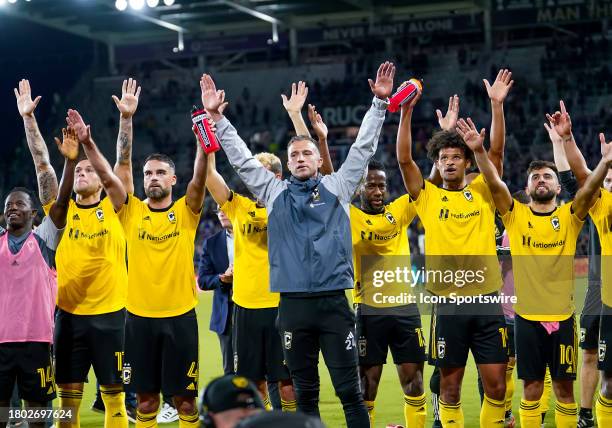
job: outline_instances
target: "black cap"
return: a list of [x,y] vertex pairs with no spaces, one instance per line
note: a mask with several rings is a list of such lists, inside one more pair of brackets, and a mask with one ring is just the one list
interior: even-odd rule
[[255,384],[246,378],[241,376],[233,375],[225,375],[211,381],[207,386],[203,392],[201,401],[203,413],[211,412],[217,413],[237,408],[256,408],[265,409],[264,405]]

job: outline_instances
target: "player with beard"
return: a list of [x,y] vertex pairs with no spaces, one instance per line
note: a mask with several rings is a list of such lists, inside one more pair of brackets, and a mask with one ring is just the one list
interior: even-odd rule
[[[33,231],[33,223],[37,213],[36,197],[26,188],[16,188],[10,191],[4,202],[4,215],[7,225],[7,230],[0,228],[0,290],[0,363],[0,421],[8,420],[7,408],[16,383],[20,399],[25,400],[27,407],[45,407],[56,396],[54,374],[52,367],[51,346],[53,340],[54,314],[57,295],[57,285],[55,263],[55,252],[65,225],[78,150],[75,139],[67,138],[72,132],[64,130],[64,142],[56,141],[59,149],[65,160],[62,179],[56,199],[42,223]],[[36,105],[30,101],[28,92],[24,98],[18,97],[20,113],[31,114]],[[43,428],[46,423],[31,421],[28,425],[33,428]],[[40,194],[50,195],[54,189],[39,189]],[[42,180],[38,185],[49,185],[50,180]],[[20,84],[19,95],[23,95],[23,80]],[[44,155],[48,157],[48,153],[43,143]]]
[[[412,140],[410,132],[411,109],[402,112],[397,142],[397,157],[405,186],[414,202],[414,206],[425,230],[426,271],[455,271],[458,265],[462,271],[484,272],[484,281],[459,285],[434,276],[427,283],[427,289],[435,295],[446,297],[453,293],[470,296],[491,298],[497,295],[502,285],[500,268],[497,258],[493,201],[482,174],[467,174],[473,165],[472,152],[452,128],[443,126],[456,121],[459,101],[452,98],[449,102],[449,111],[445,119],[438,110],[437,115],[443,130],[435,133],[427,144],[427,153],[441,177],[441,188],[425,179],[412,155]],[[468,355],[471,350],[481,376],[485,393],[480,415],[480,427],[487,427],[503,424],[505,411],[506,371],[508,358],[506,324],[501,305],[497,303],[483,303],[477,302],[469,304],[441,303],[433,306],[429,361],[440,370],[440,418],[442,426],[463,426],[464,420],[461,404],[461,387]],[[487,154],[501,175],[503,167],[503,150],[505,142],[505,129],[503,104],[513,83],[509,70],[500,70],[494,84],[485,83],[492,107],[492,129],[491,146]]]
[[576,427],[577,409],[573,393],[573,383],[576,377],[577,355],[577,339],[573,300],[574,286],[574,274],[573,261],[576,249],[576,242],[589,208],[595,203],[598,192],[594,186],[585,186],[577,194],[573,202],[558,206],[557,197],[561,190],[555,163],[544,161],[532,161],[529,167],[526,189],[531,201],[525,204],[513,199],[507,187],[486,154],[483,144],[486,130],[478,131],[472,121],[459,120],[457,131],[474,153],[477,164],[487,183],[510,240],[516,298],[515,317],[516,356],[518,377],[524,381],[524,390],[520,410],[521,426],[527,428],[541,427],[539,400],[542,395],[545,372],[549,366],[557,401],[555,411],[556,426],[562,428]]
[[183,428],[198,426],[198,413],[194,402],[198,389],[198,329],[195,311],[197,296],[193,264],[194,241],[205,193],[206,157],[201,147],[197,147],[193,178],[188,184],[185,196],[173,202],[172,191],[176,183],[175,166],[170,158],[162,154],[153,154],[147,158],[143,169],[145,193],[148,199],[144,202],[127,192],[91,138],[90,130],[76,110],[69,110],[69,121],[75,129],[88,158],[105,186],[113,182],[117,192],[108,194],[122,224],[128,245],[128,273],[127,316],[125,330],[125,356],[123,364],[123,379],[126,389],[137,394],[138,405],[136,427],[157,427],[156,418],[160,403],[159,392],[172,396],[179,413],[179,426]]
[[353,287],[353,271],[351,253],[349,205],[371,157],[375,153],[393,83],[395,68],[392,63],[384,63],[379,68],[375,82],[368,80],[375,97],[371,107],[366,114],[357,137],[344,163],[337,173],[321,176],[319,172],[322,161],[316,142],[307,136],[296,136],[288,142],[288,166],[292,176],[287,180],[282,181],[255,159],[232,125],[219,111],[219,107],[224,101],[224,92],[217,89],[210,75],[203,75],[201,82],[203,105],[217,124],[217,134],[230,162],[241,178],[257,198],[265,203],[268,221],[268,246],[270,266],[270,287],[272,292],[280,292],[279,323],[283,341],[285,358],[291,374],[297,397],[298,409],[306,413],[319,416],[318,404],[320,387],[318,369],[319,351],[323,353],[335,391],[343,405],[348,428],[369,427],[368,417],[359,386],[354,320],[354,316],[348,305],[344,290]]

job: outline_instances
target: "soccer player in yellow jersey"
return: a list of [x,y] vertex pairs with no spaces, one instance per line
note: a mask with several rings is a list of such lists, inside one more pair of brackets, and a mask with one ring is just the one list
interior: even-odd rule
[[[59,420],[59,427],[79,426],[79,408],[85,381],[92,365],[95,371],[97,380],[101,386],[101,396],[107,410],[105,414],[105,427],[128,427],[121,374],[122,368],[125,313],[125,299],[127,291],[126,246],[122,227],[108,197],[100,198],[103,188],[108,193],[114,190],[104,187],[89,160],[85,159],[78,162],[75,167],[73,189],[76,195],[76,200],[69,199],[66,232],[57,249],[56,260],[58,279],[57,313],[54,336],[55,370],[61,407],[75,408],[76,416],[72,422]],[[122,102],[131,118],[136,109],[138,101],[136,82],[130,79],[130,88],[125,81]],[[52,189],[46,192],[48,199],[44,206],[46,213],[54,202],[57,193]],[[77,136],[70,129],[64,132],[64,141],[73,140],[78,148]],[[18,98],[24,103],[25,93]]]
[[576,377],[577,355],[577,341],[573,297],[574,288],[573,259],[576,248],[576,242],[589,208],[596,200],[598,186],[585,186],[579,190],[573,202],[557,207],[557,197],[561,190],[555,165],[546,161],[533,161],[529,166],[526,190],[532,200],[526,205],[513,199],[507,187],[486,154],[484,147],[485,130],[478,131],[472,121],[459,120],[457,131],[473,151],[477,164],[489,187],[496,207],[503,220],[510,242],[516,298],[515,332],[518,376],[525,383],[520,412],[521,426],[527,428],[539,427],[541,423],[539,401],[542,394],[545,371],[549,366],[557,401],[555,412],[556,426],[560,428],[576,427],[577,409],[573,393],[573,382]]
[[[405,186],[414,202],[415,209],[425,229],[426,270],[458,272],[470,268],[473,274],[481,272],[484,281],[465,284],[433,278],[426,284],[429,290],[442,297],[448,297],[452,293],[475,296],[479,299],[472,303],[458,305],[452,302],[441,302],[434,307],[429,358],[431,363],[440,369],[440,418],[443,426],[463,427],[464,421],[460,400],[462,382],[468,355],[471,350],[481,376],[485,393],[480,415],[481,428],[503,425],[506,384],[505,380],[508,357],[506,324],[500,302],[488,301],[496,296],[502,284],[496,249],[493,199],[481,174],[470,177],[465,172],[473,165],[472,153],[455,131],[447,129],[435,133],[428,144],[428,155],[440,173],[442,184],[440,188],[425,180],[411,153],[410,125],[412,109],[406,104],[403,109],[397,141],[397,157]],[[485,82],[493,111],[491,147],[488,154],[501,175],[505,134],[503,103],[513,83],[509,70],[501,70],[493,85]]]
[[156,418],[160,403],[159,392],[173,396],[179,415],[179,426],[183,428],[200,426],[195,401],[198,389],[198,329],[195,308],[197,300],[193,261],[194,241],[205,193],[206,157],[201,147],[197,147],[193,177],[187,187],[186,195],[174,202],[172,198],[172,188],[176,182],[174,162],[166,155],[154,154],[147,158],[143,168],[145,193],[148,198],[145,203],[128,192],[91,139],[89,129],[76,111],[69,111],[69,118],[90,161],[105,186],[110,185],[108,195],[123,227],[128,246],[128,272],[127,315],[125,327],[125,357],[123,363],[123,381],[127,390],[137,394],[138,405],[136,427],[157,427]]
[[[234,273],[232,299],[234,306],[232,317],[232,342],[235,373],[253,380],[256,384],[268,409],[270,405],[266,382],[278,382],[282,408],[288,411],[295,411],[296,407],[295,396],[289,373],[284,361],[281,338],[275,323],[278,315],[279,294],[270,292],[269,285],[269,265],[267,243],[267,215],[265,207],[256,201],[231,191],[223,178],[216,170],[214,155],[209,155],[206,185],[211,195],[231,222],[234,233]],[[278,157],[269,153],[260,153],[255,156],[263,165],[280,179],[282,175],[282,164]]]
[[417,214],[407,194],[385,205],[385,198],[387,181],[384,165],[376,160],[370,160],[365,181],[360,189],[361,209],[351,204],[350,212],[355,280],[353,298],[356,308],[356,327],[360,374],[364,399],[370,418],[370,425],[374,426],[375,413],[374,409],[377,392],[388,350],[390,348],[404,395],[404,411],[406,427],[424,427],[426,415],[426,400],[423,388],[423,372],[425,357],[425,340],[422,332],[420,314],[415,304],[405,305],[383,305],[377,308],[377,299],[373,299],[373,290],[364,290],[365,284],[361,279],[362,256],[405,256],[405,262],[410,266],[410,252],[408,238],[408,227]]

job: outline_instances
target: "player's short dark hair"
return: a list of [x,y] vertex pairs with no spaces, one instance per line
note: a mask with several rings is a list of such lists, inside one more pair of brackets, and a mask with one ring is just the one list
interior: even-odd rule
[[376,159],[371,159],[368,164],[368,171],[372,170],[386,172],[386,169],[384,164],[380,161]]
[[8,192],[6,197],[5,200],[11,194],[19,192],[24,193],[29,197],[30,201],[30,205],[32,209],[37,210],[38,208],[38,203],[39,205],[38,199],[35,193],[29,189],[24,187],[14,187]]
[[318,152],[319,152],[319,147],[318,142],[314,139],[306,135],[296,135],[290,139],[287,145],[287,151],[289,156],[289,154],[290,148],[293,143],[300,141],[307,141],[312,143],[315,147]]
[[474,165],[473,153],[456,131],[450,131],[442,130],[433,134],[426,147],[427,151],[427,155],[430,160],[435,161],[438,159],[440,150],[447,148],[458,148],[462,150],[466,159],[470,160]]
[[172,170],[176,171],[175,163],[173,161],[168,155],[161,153],[154,153],[150,155],[144,160],[144,164],[152,160],[156,160],[158,161],[167,163],[172,169]]
[[528,178],[530,174],[535,170],[537,170],[545,168],[549,168],[553,170],[557,178],[557,180],[559,179],[558,174],[558,170],[555,164],[555,163],[549,161],[541,160],[533,160],[529,165],[527,171]]

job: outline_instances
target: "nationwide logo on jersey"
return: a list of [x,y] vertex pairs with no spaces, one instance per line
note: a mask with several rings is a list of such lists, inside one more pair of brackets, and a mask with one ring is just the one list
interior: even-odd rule
[[396,224],[396,221],[392,214],[390,212],[386,212],[385,214],[385,218],[392,224]]
[[444,195],[441,199],[442,202],[448,202],[448,200],[447,196]]
[[598,356],[599,362],[603,362],[605,358],[606,354],[606,343],[602,341],[599,342],[598,351]]
[[440,209],[439,220],[441,220],[443,221],[448,219],[449,217],[449,209],[445,208]]
[[100,222],[104,221],[104,212],[101,208],[97,208],[95,213],[97,218]]
[[372,223],[369,219],[368,219],[366,219],[366,224],[370,225],[371,227]]
[[174,211],[170,211],[168,214],[168,219],[170,222],[171,223],[176,223],[176,217]]
[[468,202],[472,202],[473,201],[473,197],[472,193],[468,190],[464,190],[463,193],[464,196]]
[[555,231],[559,231],[560,229],[560,221],[558,217],[556,215],[551,218],[551,223]]
[[72,220],[80,220],[80,218],[78,214],[79,213],[77,213],[73,215]]
[[441,359],[443,359],[445,355],[445,340],[443,339],[437,341],[437,357]]
[[292,341],[292,332],[289,332],[285,331],[284,334],[283,339],[284,337],[284,345],[285,349],[289,350],[291,349]]

